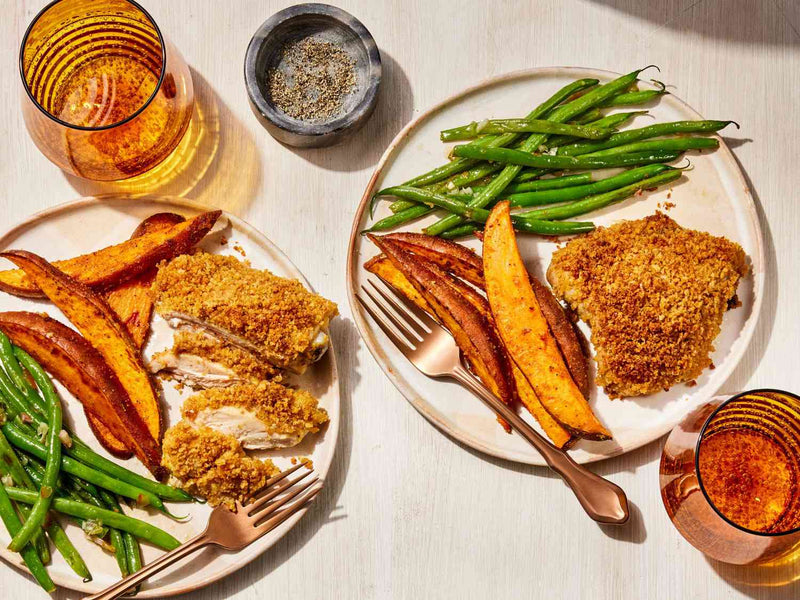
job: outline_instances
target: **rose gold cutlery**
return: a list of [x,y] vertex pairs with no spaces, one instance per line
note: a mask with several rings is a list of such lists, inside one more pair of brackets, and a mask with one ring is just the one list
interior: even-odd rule
[[[87,597],[83,600],[112,600],[121,596],[151,576],[163,570],[175,562],[208,545],[215,545],[227,550],[241,550],[275,528],[308,504],[322,489],[321,485],[314,487],[320,480],[316,476],[301,485],[297,485],[314,471],[310,469],[292,480],[283,481],[290,475],[303,467],[303,462],[268,480],[260,495],[246,505],[236,502],[236,512],[231,511],[221,504],[212,511],[206,529],[196,537],[157,559],[139,571],[123,579],[100,593]],[[295,499],[297,500],[281,510],[277,510]]]
[[362,285],[362,291],[371,302],[367,301],[361,294],[357,295],[358,300],[400,351],[423,373],[431,377],[440,378],[448,377],[454,379],[469,389],[502,418],[541,454],[549,466],[565,480],[588,515],[599,523],[620,524],[627,522],[629,512],[626,495],[620,487],[579,465],[564,451],[556,447],[531,427],[512,409],[495,396],[465,368],[460,351],[450,333],[426,313],[396,294],[387,287],[369,279],[370,289]]

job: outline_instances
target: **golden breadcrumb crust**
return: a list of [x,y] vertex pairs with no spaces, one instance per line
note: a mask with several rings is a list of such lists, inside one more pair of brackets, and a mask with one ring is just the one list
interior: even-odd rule
[[163,441],[163,463],[182,484],[183,489],[192,494],[205,498],[212,507],[222,503],[233,509],[235,500],[244,502],[253,497],[265,484],[268,479],[280,472],[271,460],[259,460],[247,456],[235,437],[219,433],[207,427],[194,427],[183,420],[166,431]]
[[735,299],[738,282],[749,270],[743,248],[725,238],[683,228],[661,212],[640,220],[622,222],[575,239],[554,253],[547,275],[555,294],[570,305],[590,327],[598,370],[597,381],[611,397],[639,396],[668,389],[676,383],[693,381],[710,364],[714,338],[718,335],[724,312]]
[[160,265],[153,287],[159,313],[182,313],[230,332],[264,349],[266,355],[283,357],[287,366],[299,357],[311,351],[314,338],[319,330],[326,327],[331,318],[338,313],[336,304],[307,290],[299,281],[278,277],[269,272],[254,269],[235,257],[198,252],[192,255],[181,255],[166,264]]
[[308,433],[316,433],[321,425],[328,421],[328,413],[323,409],[318,407],[317,401],[308,391],[289,388],[280,384],[267,381],[263,381],[256,384],[242,384],[224,388],[216,388],[202,391],[187,398],[182,407],[182,416],[192,422],[197,414],[204,410],[212,410],[224,407],[236,407],[253,412],[259,420],[264,423],[269,433],[287,434],[302,438]]
[[176,355],[183,354],[190,354],[202,357],[228,368],[241,378],[255,382],[268,379],[273,380],[281,380],[281,371],[268,362],[258,357],[254,354],[240,347],[223,341],[216,337],[195,331],[178,330],[174,336],[171,352]]

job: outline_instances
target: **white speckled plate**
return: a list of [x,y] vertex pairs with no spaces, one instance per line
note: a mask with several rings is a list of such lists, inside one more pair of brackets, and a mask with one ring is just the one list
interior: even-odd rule
[[[123,241],[128,238],[139,222],[153,213],[168,211],[191,217],[210,208],[181,198],[146,198],[106,197],[80,199],[37,214],[0,236],[0,249],[21,248],[35,252],[51,260],[71,257]],[[212,583],[246,565],[273,545],[300,520],[305,509],[241,552],[233,553],[207,548],[178,563],[147,582],[137,597],[158,598],[188,592]],[[339,387],[334,353],[332,347],[322,360],[311,367],[296,383],[314,394],[330,415],[330,423],[318,434],[310,436],[299,447],[262,454],[273,459],[278,467],[288,468],[292,456],[309,456],[313,461],[315,470],[322,478],[326,476],[334,453],[339,423]],[[256,268],[268,269],[278,275],[297,279],[308,285],[302,275],[286,256],[258,231],[233,215],[225,213],[219,222],[228,219],[227,228],[212,233],[200,244],[203,249],[215,253],[237,255],[238,246]],[[81,530],[63,519],[67,532],[89,566],[94,580],[86,583],[74,574],[55,551],[49,573],[56,584],[86,593],[96,593],[119,579],[120,575],[114,558],[86,539]],[[154,523],[182,541],[192,538],[205,528],[211,508],[203,504],[170,503],[169,508],[177,515],[190,515],[190,521],[181,523],[153,511],[138,509],[125,511]],[[59,386],[73,430],[96,450],[105,455],[89,429],[79,403],[63,388]],[[0,293],[0,311],[11,310],[47,311],[53,317],[65,320],[59,311],[46,301],[26,299]],[[189,390],[180,393],[168,382],[163,385],[164,412],[168,426],[180,420],[180,404]],[[9,539],[4,527],[0,527],[0,556],[13,565],[24,568],[18,554],[6,550]],[[146,354],[167,347],[169,339],[158,336],[158,329],[167,326],[156,316],[153,337],[148,344]],[[145,564],[160,555],[160,550],[143,544]],[[146,469],[134,458],[120,463],[133,470],[147,475]]]
[[[358,233],[370,224],[368,205],[373,192],[388,185],[401,183],[446,161],[450,146],[439,142],[439,130],[485,118],[504,118],[522,116],[565,84],[580,78],[591,77],[605,82],[619,76],[611,72],[580,68],[556,67],[516,72],[486,81],[440,103],[417,118],[398,134],[382,157],[364,193],[354,219],[349,249],[348,286],[350,305],[360,333],[380,366],[410,403],[434,425],[469,446],[493,456],[534,465],[545,465],[541,457],[517,435],[506,435],[498,425],[492,412],[466,390],[448,380],[435,380],[422,375],[394,347],[357,302],[354,295],[369,275],[362,265],[377,252],[374,246]],[[660,437],[676,425],[689,410],[713,396],[740,361],[753,334],[763,297],[764,281],[763,242],[755,206],[742,173],[725,143],[717,151],[707,154],[688,153],[693,167],[686,180],[673,187],[668,201],[675,204],[667,213],[682,226],[728,237],[742,245],[750,259],[754,272],[740,283],[738,293],[743,306],[726,313],[713,358],[715,369],[705,371],[694,386],[678,385],[668,391],[641,398],[611,401],[600,388],[594,391],[590,402],[601,420],[611,429],[615,439],[605,442],[580,441],[571,453],[578,462],[586,463],[628,452]],[[663,189],[580,218],[601,225],[652,215],[668,199],[669,189]],[[701,119],[699,114],[672,94],[649,107],[650,116],[638,117],[631,128],[662,121]],[[538,236],[519,235],[520,249],[531,272],[543,277],[555,244]],[[381,201],[374,220],[389,215],[388,203]],[[419,231],[434,218],[407,226],[408,231]],[[473,239],[467,244],[481,252],[479,243]],[[736,115],[714,115],[710,118],[730,118]],[[588,339],[590,330],[582,325]]]

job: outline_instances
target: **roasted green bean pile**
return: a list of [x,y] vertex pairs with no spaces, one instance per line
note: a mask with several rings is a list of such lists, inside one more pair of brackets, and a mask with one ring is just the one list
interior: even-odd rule
[[74,572],[87,582],[92,578],[86,563],[61,527],[58,515],[70,516],[98,545],[115,554],[122,577],[142,568],[139,539],[166,550],[174,549],[180,542],[155,526],[123,514],[119,498],[143,506],[150,506],[169,515],[163,500],[188,502],[194,499],[181,490],[141,476],[97,454],[78,438],[63,428],[61,402],[49,377],[38,363],[22,349],[12,345],[7,336],[0,332],[0,516],[12,539],[9,548],[18,552],[33,576],[46,592],[56,589],[45,567],[50,560],[50,542]]
[[[682,178],[685,170],[672,164],[690,150],[712,151],[720,145],[716,137],[703,137],[736,122],[715,120],[681,121],[651,124],[645,127],[618,130],[636,117],[647,114],[647,110],[603,114],[610,109],[654,103],[667,93],[664,84],[654,81],[658,89],[638,90],[637,83],[642,68],[604,84],[595,79],[581,79],[567,85],[523,117],[478,120],[441,131],[441,141],[465,141],[451,149],[451,161],[398,185],[381,189],[372,197],[371,214],[379,200],[391,200],[390,215],[372,224],[364,233],[383,231],[404,225],[436,211],[444,211],[442,218],[423,229],[426,234],[454,239],[479,232],[491,209],[499,200],[508,199],[515,211],[512,218],[516,230],[545,235],[570,235],[593,230],[594,223],[564,220],[589,213]],[[610,175],[598,176],[598,169],[626,169]],[[541,207],[530,210],[518,210],[527,207]]]

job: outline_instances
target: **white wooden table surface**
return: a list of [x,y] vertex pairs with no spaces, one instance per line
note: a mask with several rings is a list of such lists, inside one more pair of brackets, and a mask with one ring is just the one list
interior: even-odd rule
[[[443,436],[413,410],[390,384],[359,340],[345,299],[345,255],[353,211],[376,161],[397,131],[420,110],[485,77],[532,66],[577,65],[624,71],[655,62],[679,96],[709,118],[735,118],[743,127],[736,137],[749,140],[734,148],[757,198],[768,249],[767,296],[752,347],[723,391],[763,385],[799,390],[800,323],[796,315],[800,290],[800,199],[800,0],[563,0],[507,1],[357,0],[336,2],[365,23],[381,47],[384,67],[383,89],[375,115],[363,130],[339,147],[298,152],[279,145],[259,125],[248,107],[242,72],[245,48],[258,25],[289,2],[268,0],[142,0],[191,66],[205,126],[192,169],[157,191],[183,195],[231,210],[254,224],[286,251],[319,292],[339,302],[342,315],[333,329],[342,379],[343,408],[339,446],[325,491],[301,524],[265,555],[226,580],[193,595],[198,598],[528,598],[644,599],[799,598],[800,584],[772,585],[800,578],[800,565],[766,573],[712,563],[688,545],[671,526],[660,501],[657,473],[662,440],[630,454],[598,465],[597,470],[624,487],[635,507],[632,523],[621,529],[599,527],[586,518],[566,487],[546,471],[484,458]],[[92,184],[65,176],[40,154],[26,134],[19,108],[18,47],[23,31],[44,1],[2,0],[0,104],[0,197],[3,227],[47,206],[120,186]],[[15,598],[41,597],[31,580],[4,564],[0,568],[0,597]],[[78,598],[77,593],[58,591],[56,598]]]

